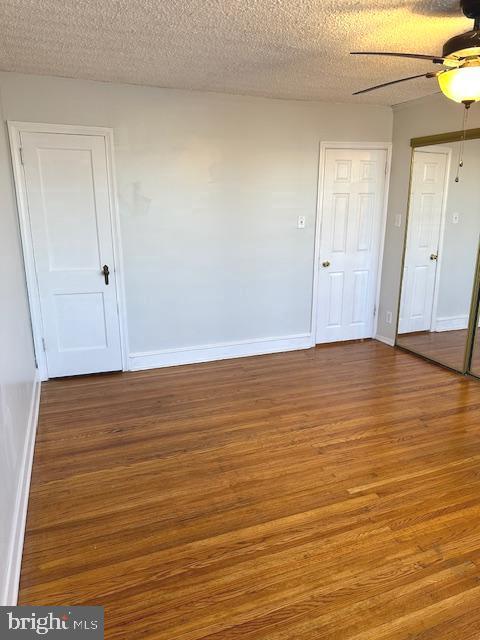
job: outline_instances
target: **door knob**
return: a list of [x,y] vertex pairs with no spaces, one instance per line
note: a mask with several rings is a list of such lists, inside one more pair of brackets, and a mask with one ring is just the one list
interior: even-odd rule
[[108,285],[109,283],[109,275],[110,273],[108,265],[103,265],[102,272],[103,275],[105,280],[105,284]]
[[433,252],[430,256],[430,260],[432,261],[436,261],[438,259],[438,255],[434,253]]
[[329,267],[331,263],[327,260],[323,262],[322,261],[322,266],[325,268]]

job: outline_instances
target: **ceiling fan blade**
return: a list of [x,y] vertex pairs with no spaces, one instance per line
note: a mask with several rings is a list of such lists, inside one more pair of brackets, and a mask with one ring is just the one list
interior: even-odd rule
[[441,64],[444,62],[444,58],[437,56],[422,54],[409,53],[393,52],[350,52],[351,55],[367,55],[382,56],[399,57],[415,59],[429,60],[437,64]]
[[426,73],[416,75],[396,80],[388,82],[378,85],[353,93],[352,95],[357,95],[369,92],[378,89],[388,86],[407,81],[423,77],[427,78],[436,77],[436,73]]

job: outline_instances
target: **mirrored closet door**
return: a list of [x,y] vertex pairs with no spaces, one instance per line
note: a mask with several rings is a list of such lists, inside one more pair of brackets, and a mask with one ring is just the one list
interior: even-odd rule
[[480,332],[474,331],[478,321],[478,263],[480,228],[480,130],[469,130],[463,143],[459,132],[423,139],[412,140],[412,155],[409,206],[403,264],[403,271],[396,344],[401,347],[463,373],[470,372],[480,377]]

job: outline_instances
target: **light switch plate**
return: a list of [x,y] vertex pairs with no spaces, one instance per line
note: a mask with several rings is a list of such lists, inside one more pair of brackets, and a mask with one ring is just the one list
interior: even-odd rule
[[304,229],[306,225],[306,217],[304,216],[298,216],[297,223],[297,228],[300,229]]
[[452,222],[453,224],[457,224],[459,223],[459,219],[460,215],[458,212],[454,212],[452,215]]

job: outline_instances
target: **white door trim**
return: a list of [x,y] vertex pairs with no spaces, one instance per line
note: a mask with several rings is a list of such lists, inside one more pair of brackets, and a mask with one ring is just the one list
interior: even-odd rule
[[100,127],[7,121],[20,229],[23,251],[27,288],[36,358],[40,379],[43,381],[48,379],[48,373],[46,359],[42,341],[43,331],[39,292],[34,258],[25,180],[22,162],[20,138],[20,132],[89,135],[101,136],[105,138],[106,158],[109,187],[110,215],[113,243],[114,266],[117,288],[117,302],[120,332],[122,367],[123,371],[128,370],[128,337],[125,304],[124,272],[119,213],[115,175],[113,129]]
[[380,234],[380,243],[378,257],[376,284],[375,307],[376,311],[374,319],[373,332],[373,337],[377,335],[378,314],[383,257],[385,241],[391,169],[392,149],[392,142],[320,142],[320,148],[317,199],[317,207],[314,254],[311,326],[311,334],[312,346],[316,346],[318,295],[318,286],[321,232],[323,214],[323,199],[326,153],[328,149],[379,150],[386,151],[386,163],[385,190],[382,211]]

